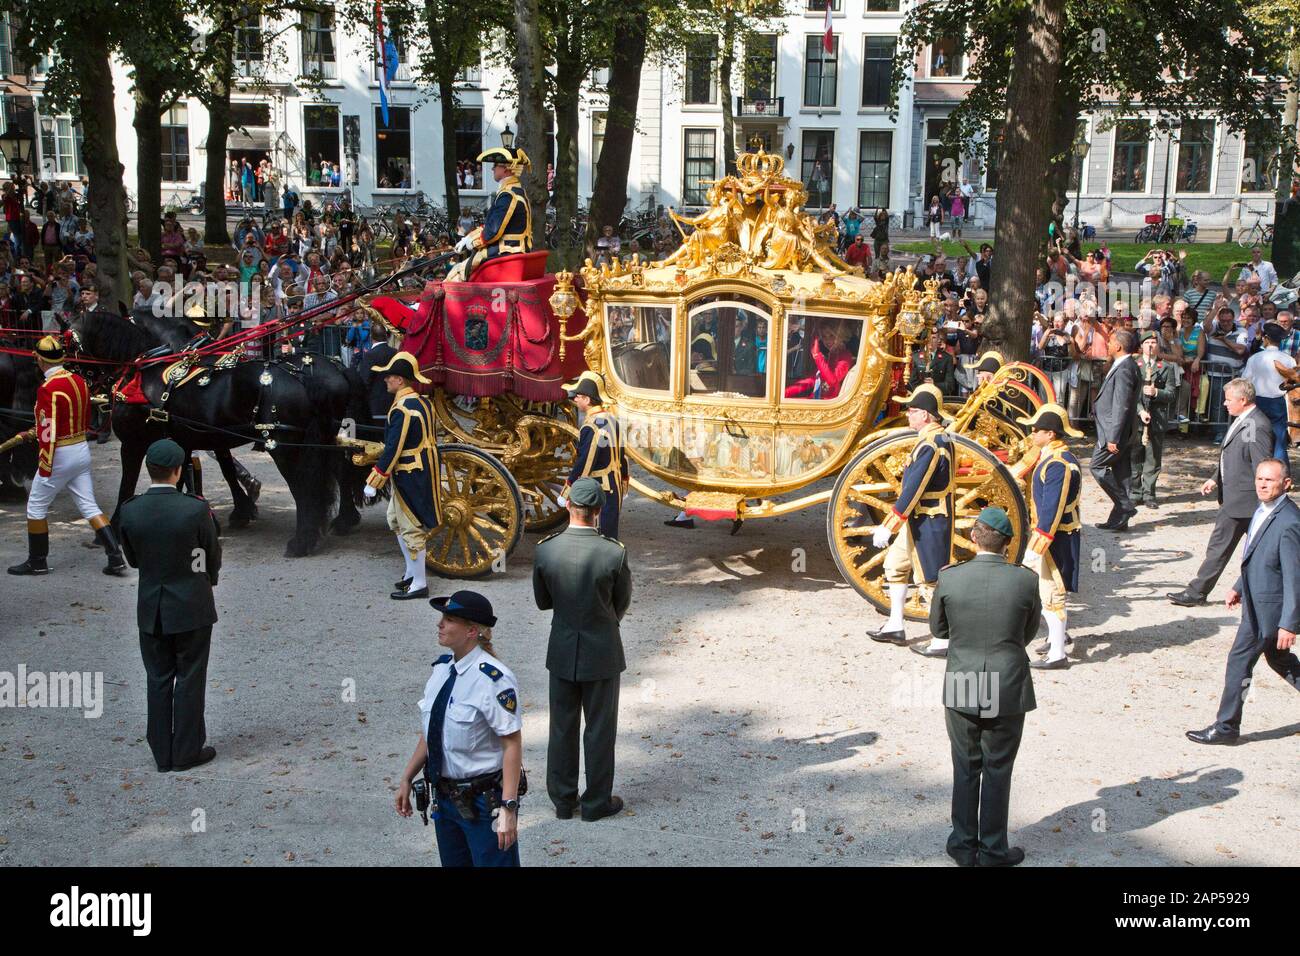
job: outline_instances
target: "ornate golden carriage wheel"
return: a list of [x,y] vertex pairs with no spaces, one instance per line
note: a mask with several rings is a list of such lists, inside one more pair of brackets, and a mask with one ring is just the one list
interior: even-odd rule
[[[872,533],[896,501],[903,470],[918,434],[910,430],[886,435],[870,443],[843,468],[832,493],[827,514],[827,533],[832,555],[844,579],[883,614],[889,611],[883,568],[885,551],[873,548]],[[1005,508],[1014,531],[1007,558],[1018,563],[1023,557],[1029,533],[1029,518],[1022,489],[1008,468],[992,452],[964,435],[953,435],[958,470],[955,491],[954,563],[969,559],[975,550],[968,534],[980,510],[988,504]],[[926,620],[929,609],[920,588],[910,589],[905,616],[915,620]]]
[[511,474],[495,457],[475,447],[461,444],[439,445],[441,488],[442,524],[430,535],[426,548],[426,563],[434,573],[446,578],[472,578],[488,573],[514,550],[523,532],[523,504],[518,486]]
[[484,449],[499,458],[515,479],[523,499],[525,531],[545,532],[566,521],[567,511],[558,506],[558,499],[573,462],[577,447],[576,410],[568,403],[548,403],[528,401],[510,394],[486,398],[454,397],[439,389],[432,398],[440,425],[461,443]]

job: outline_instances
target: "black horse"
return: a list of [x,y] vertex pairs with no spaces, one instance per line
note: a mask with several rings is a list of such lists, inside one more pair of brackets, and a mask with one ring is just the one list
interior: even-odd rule
[[[202,450],[225,452],[251,442],[267,449],[289,487],[297,509],[296,529],[286,548],[286,557],[304,556],[315,552],[328,525],[337,534],[348,534],[359,526],[359,490],[349,478],[347,495],[338,495],[341,475],[353,472],[335,443],[340,423],[361,390],[360,377],[348,375],[335,362],[318,356],[298,355],[281,361],[241,361],[225,368],[215,366],[216,356],[205,357],[194,366],[192,379],[172,388],[163,383],[163,373],[178,360],[142,361],[139,385],[149,404],[113,403],[112,426],[121,443],[122,476],[117,507],[135,492],[143,457],[150,443],[162,437],[171,437],[187,451]],[[135,324],[112,313],[88,312],[72,326],[82,354],[128,367],[155,348],[173,355],[189,332],[188,324],[165,318]],[[221,468],[235,495],[240,486],[228,453]],[[250,517],[237,496],[235,517]],[[330,513],[338,504],[338,515],[330,525]]]
[[[40,377],[34,358],[29,355],[16,355],[0,352],[0,443],[19,433],[32,427],[35,400]],[[0,500],[25,501],[27,496],[24,483],[36,474],[38,450],[34,442],[25,442],[0,456]]]

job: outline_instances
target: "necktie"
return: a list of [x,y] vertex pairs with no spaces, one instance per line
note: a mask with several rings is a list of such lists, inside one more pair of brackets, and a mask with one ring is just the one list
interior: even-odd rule
[[429,774],[434,780],[442,776],[442,745],[443,729],[446,713],[452,694],[452,689],[457,677],[457,672],[454,662],[449,667],[449,675],[435,699],[430,718],[427,741],[427,765]]

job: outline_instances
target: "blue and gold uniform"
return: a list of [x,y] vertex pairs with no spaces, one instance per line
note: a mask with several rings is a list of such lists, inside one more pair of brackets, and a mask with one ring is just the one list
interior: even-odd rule
[[565,386],[571,400],[582,394],[590,400],[581,430],[573,466],[566,482],[566,491],[579,478],[590,477],[598,481],[605,495],[596,526],[602,535],[618,540],[622,498],[626,492],[630,476],[629,465],[625,454],[620,424],[616,416],[603,407],[608,401],[603,389],[603,381],[596,372],[584,372],[577,381]]
[[532,247],[531,205],[518,174],[531,168],[531,162],[523,150],[498,147],[482,152],[477,158],[478,162],[493,161],[494,168],[503,167],[510,173],[498,181],[498,189],[485,216],[484,225],[469,234],[473,251],[469,259],[455,267],[447,278],[452,281],[465,281],[471,279],[474,271],[480,264],[496,256],[530,252]]
[[368,487],[378,490],[391,480],[392,490],[387,515],[389,527],[397,536],[407,563],[406,574],[392,595],[394,599],[427,597],[424,566],[425,544],[430,532],[437,528],[441,521],[440,470],[434,428],[435,414],[429,401],[414,390],[413,382],[430,383],[419,371],[416,361],[409,353],[399,351],[385,367],[375,369],[374,374],[400,376],[406,383],[395,394],[387,419],[384,446],[367,481]]
[[1078,591],[1081,545],[1081,507],[1082,475],[1080,463],[1060,436],[1082,437],[1082,433],[1070,427],[1068,413],[1058,404],[1044,404],[1033,417],[1020,419],[1020,423],[1029,427],[1041,452],[1031,476],[1031,513],[1033,528],[1024,559],[1025,566],[1038,574],[1043,617],[1048,628],[1049,650],[1048,663],[1064,667],[1067,618],[1066,594]]
[[[890,612],[888,621],[868,636],[877,642],[907,645],[907,637],[904,629],[905,603],[909,580],[914,581],[927,603],[941,568],[950,563],[952,554],[954,502],[953,491],[955,473],[951,439],[940,422],[944,419],[942,393],[934,384],[925,384],[899,400],[913,425],[919,425],[917,441],[911,450],[901,478],[896,503],[872,535],[874,547],[885,548],[883,572],[889,598]],[[929,650],[912,649],[927,656],[943,656],[947,643],[934,639]],[[918,419],[912,412],[924,412],[927,418]]]
[[884,568],[886,583],[906,583],[910,573],[917,583],[934,584],[940,569],[952,560],[953,471],[950,438],[938,422],[932,421],[921,429],[918,440],[910,455],[902,477],[898,499],[883,524],[891,533],[898,532],[885,559]]

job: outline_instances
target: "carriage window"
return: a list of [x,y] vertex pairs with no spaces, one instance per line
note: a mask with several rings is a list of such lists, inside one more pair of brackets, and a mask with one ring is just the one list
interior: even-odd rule
[[790,314],[787,324],[784,397],[829,400],[838,398],[851,378],[857,362],[862,332],[861,320],[846,318]]
[[769,316],[741,302],[729,300],[695,309],[691,315],[689,359],[689,394],[730,394],[735,396],[760,398],[765,396],[768,359]]
[[670,366],[672,331],[672,309],[667,307],[641,306],[607,306],[607,326],[615,373],[619,381],[630,387],[667,391],[670,387]]

